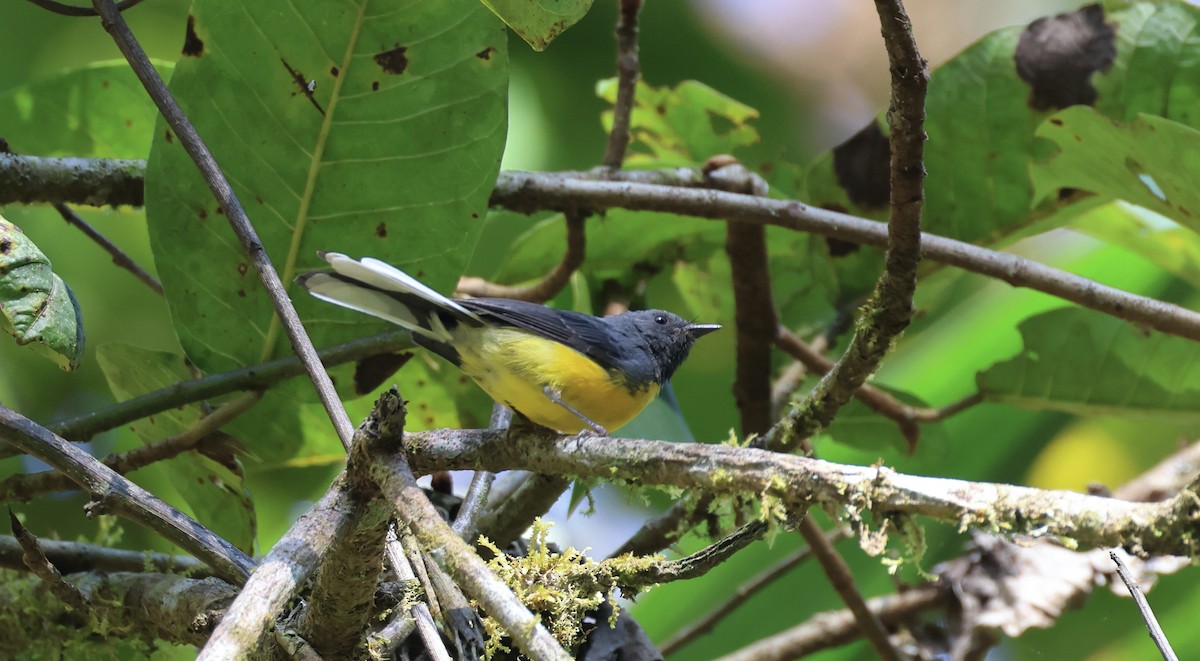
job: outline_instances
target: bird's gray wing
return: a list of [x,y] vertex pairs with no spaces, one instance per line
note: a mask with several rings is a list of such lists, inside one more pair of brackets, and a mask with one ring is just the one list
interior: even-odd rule
[[509,299],[487,298],[459,300],[459,303],[486,321],[500,325],[519,328],[566,345],[587,356],[608,369],[616,369],[625,354],[603,319],[575,312],[558,310],[534,303]]

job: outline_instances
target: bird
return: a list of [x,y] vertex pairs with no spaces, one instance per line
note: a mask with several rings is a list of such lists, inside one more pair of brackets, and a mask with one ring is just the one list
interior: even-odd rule
[[451,362],[495,400],[538,425],[565,434],[593,432],[604,436],[629,422],[652,401],[685,360],[695,340],[720,328],[718,324],[696,324],[666,310],[638,310],[605,317],[560,310],[527,301],[498,298],[454,299],[441,294],[390,264],[370,257],[357,260],[338,252],[317,252],[332,268],[304,273],[295,280],[318,299],[389,321],[411,331],[414,343]]

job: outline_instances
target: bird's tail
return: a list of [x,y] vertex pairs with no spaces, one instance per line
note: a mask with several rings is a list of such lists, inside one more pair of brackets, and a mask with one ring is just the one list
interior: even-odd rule
[[341,253],[321,252],[317,254],[330,264],[332,271],[314,271],[299,276],[296,281],[319,299],[387,320],[413,332],[415,340],[424,345],[434,344],[444,346],[452,343],[453,337],[450,331],[459,323],[480,327],[483,322],[473,313],[452,299],[438,293],[397,268],[374,258],[355,260]]

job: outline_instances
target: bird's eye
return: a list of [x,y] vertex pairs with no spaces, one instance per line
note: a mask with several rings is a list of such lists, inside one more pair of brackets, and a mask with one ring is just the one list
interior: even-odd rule
[[655,323],[659,325],[666,325],[668,321],[667,316],[659,314],[654,317]]

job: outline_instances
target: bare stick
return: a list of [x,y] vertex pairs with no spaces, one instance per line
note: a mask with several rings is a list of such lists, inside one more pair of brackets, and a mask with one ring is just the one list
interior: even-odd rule
[[613,111],[613,120],[603,161],[605,167],[615,170],[622,166],[630,140],[631,113],[635,102],[636,85],[640,77],[640,65],[638,51],[638,16],[643,4],[642,0],[619,0],[619,15],[615,30],[617,41],[617,64],[618,82],[617,95]]
[[[109,455],[102,460],[103,464],[120,474],[125,474],[154,463],[172,458],[197,447],[214,433],[253,406],[262,397],[260,392],[251,392],[223,406],[198,421],[185,431],[175,436],[122,453]],[[0,481],[0,501],[27,501],[44,494],[76,488],[76,484],[67,475],[54,471],[46,471],[37,473],[13,475]]]
[[[805,546],[782,560],[775,565],[737,587],[728,599],[720,603],[702,617],[680,630],[658,647],[664,656],[669,656],[702,635],[711,631],[713,627],[756,594],[784,576],[811,557],[811,550]],[[838,528],[826,535],[830,542],[835,542],[850,536],[847,528]]]
[[1116,551],[1110,551],[1109,556],[1116,565],[1118,574],[1128,589],[1148,630],[1150,636],[1165,661],[1179,661],[1141,589],[1137,582],[1131,575],[1127,567]]
[[64,203],[56,203],[54,207],[68,224],[75,226],[112,256],[113,263],[129,272],[159,295],[163,296],[163,289],[161,284],[155,277],[145,270],[117,246]]
[[[409,609],[412,620],[412,627],[398,628],[394,634],[396,638],[388,642],[389,649],[403,642],[414,630],[418,632],[429,653],[438,661],[448,661],[449,655],[441,640],[428,603],[420,600]],[[388,531],[386,551],[387,558],[398,579],[402,581],[418,581],[415,572],[398,540],[398,535],[394,528]],[[377,640],[376,645],[383,644]]]
[[92,0],[105,28],[111,35],[187,152],[191,156],[218,202],[225,211],[230,224],[259,275],[297,355],[303,364],[344,447],[349,449],[353,434],[353,427],[284,287],[244,209],[216,161],[152,65],[112,0]]
[[20,203],[25,204],[42,202],[83,204],[92,206],[123,205],[142,206],[144,201],[143,185],[145,166],[145,160],[63,158],[24,156],[0,152],[0,204]]
[[[596,211],[609,208],[666,212],[708,218],[777,226],[883,248],[887,243],[887,224],[810,206],[797,201],[765,199],[731,192],[620,181],[598,181],[532,173],[502,172],[491,199],[493,205],[524,211],[584,207]],[[1132,294],[1031,260],[923,232],[921,239],[921,256],[1004,281],[1012,285],[1038,290],[1114,317],[1129,320],[1169,334],[1200,341],[1200,313],[1176,305]]]
[[[719,658],[719,661],[785,661],[851,642],[859,636],[858,623],[849,609],[818,614],[803,624],[771,637],[765,638],[730,654]],[[948,592],[936,586],[923,586],[898,594],[872,598],[867,603],[872,613],[889,626],[900,624],[913,615],[948,603],[953,598]]]
[[90,610],[88,601],[78,589],[66,581],[60,572],[47,557],[36,536],[25,528],[10,508],[9,513],[10,525],[16,539],[22,548],[24,565],[48,586],[52,593],[70,607],[82,613],[86,613]]
[[[212,575],[211,570],[192,557],[179,555],[118,549],[88,543],[51,540],[40,540],[40,545],[48,558],[64,574],[94,571],[99,572],[165,572],[185,573],[192,578],[202,578]],[[21,560],[21,549],[15,537],[0,535],[0,567],[11,569],[26,569]]]
[[[96,9],[90,8],[73,6],[51,0],[27,0],[37,6],[60,15],[72,17],[92,17],[97,15]],[[116,5],[117,11],[124,11],[141,3],[144,0],[124,0]]]
[[242,583],[256,564],[240,550],[150,493],[116,473],[80,448],[68,442],[10,409],[0,407],[0,437],[66,474],[83,489],[91,493],[96,500],[89,504],[89,513],[108,510],[149,528],[197,557],[213,568],[221,578],[236,584]]
[[[460,506],[459,511],[451,526],[467,543],[473,543],[478,531],[479,518],[487,504],[492,485],[496,477],[495,473],[488,471],[477,471],[474,475]],[[489,428],[496,430],[505,430],[509,428],[512,418],[512,411],[497,402],[493,407]]]
[[585,214],[576,212],[565,213],[566,231],[566,246],[562,260],[538,282],[525,286],[509,286],[493,283],[478,277],[461,277],[456,288],[456,294],[474,297],[494,297],[515,299],[542,303],[551,299],[559,293],[584,261],[586,252]]

